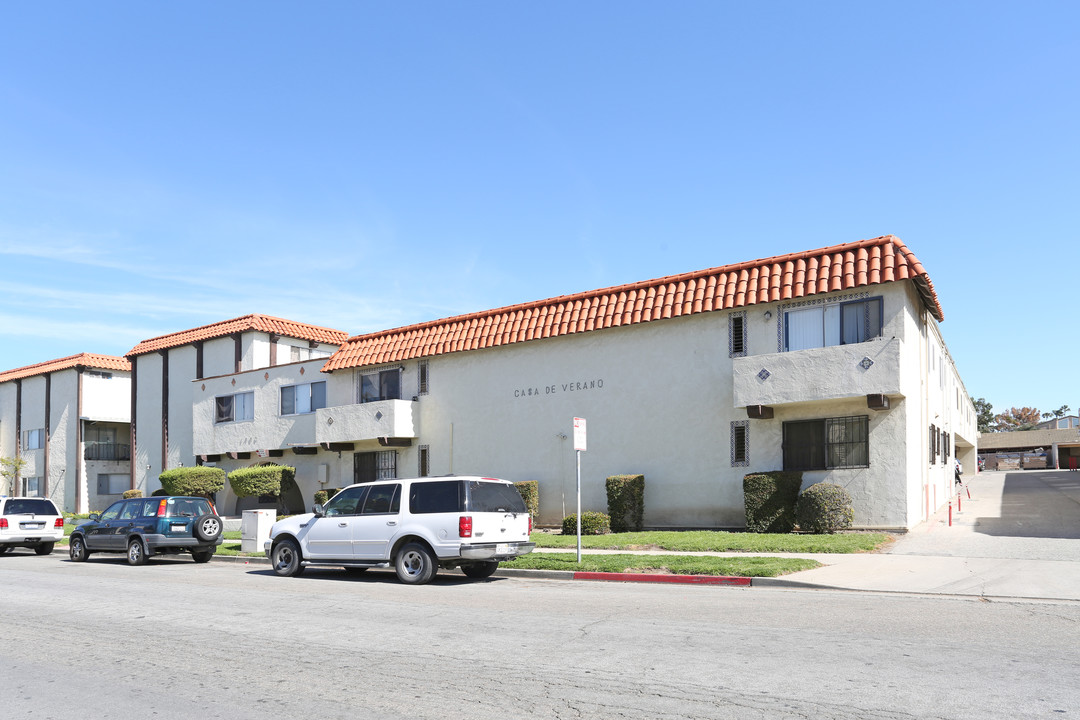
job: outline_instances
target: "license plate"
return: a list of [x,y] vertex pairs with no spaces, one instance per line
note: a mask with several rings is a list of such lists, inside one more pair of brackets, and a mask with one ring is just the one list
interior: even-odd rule
[[21,527],[26,530],[38,530],[44,528],[44,523],[22,523]]
[[496,544],[496,554],[502,555],[505,554],[509,554],[511,551],[511,544]]
[[172,532],[180,531],[184,531],[186,528],[186,524],[175,524],[171,525]]

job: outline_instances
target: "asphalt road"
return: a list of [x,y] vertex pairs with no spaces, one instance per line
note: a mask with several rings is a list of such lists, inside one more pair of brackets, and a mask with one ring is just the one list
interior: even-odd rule
[[472,581],[446,574],[424,587],[404,587],[389,573],[373,571],[351,579],[339,571],[312,571],[294,580],[276,577],[265,566],[155,559],[145,567],[128,567],[121,557],[95,557],[85,564],[23,553],[0,556],[0,705],[8,718],[301,718],[797,718],[1066,718],[1080,714],[1080,603],[1001,601],[844,592],[580,582],[507,578]]

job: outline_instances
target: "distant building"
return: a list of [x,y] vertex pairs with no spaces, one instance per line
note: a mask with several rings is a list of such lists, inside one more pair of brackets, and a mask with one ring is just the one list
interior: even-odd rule
[[66,512],[85,512],[91,507],[99,509],[130,488],[130,404],[131,392],[130,363],[124,358],[84,353],[0,373],[0,457],[22,457],[27,463],[19,477],[0,490],[0,494],[50,497]]
[[1044,469],[1066,469],[1080,465],[1080,428],[1067,429],[1044,429],[980,434],[978,445],[978,455],[985,463],[984,470]]
[[1052,418],[1039,423],[1034,426],[1035,430],[1046,429],[1062,429],[1080,429],[1080,417],[1073,415],[1057,418]]

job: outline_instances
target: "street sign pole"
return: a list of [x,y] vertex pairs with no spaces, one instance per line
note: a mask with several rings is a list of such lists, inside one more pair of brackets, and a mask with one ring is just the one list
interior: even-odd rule
[[580,564],[582,560],[581,523],[581,453],[586,450],[586,419],[574,417],[574,445],[577,457],[577,510],[576,514],[577,528],[577,563]]

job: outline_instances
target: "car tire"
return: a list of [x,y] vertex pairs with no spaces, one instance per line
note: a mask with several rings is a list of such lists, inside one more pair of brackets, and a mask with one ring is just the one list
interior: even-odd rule
[[44,542],[46,543],[41,543],[35,546],[34,550],[37,555],[46,555],[51,554],[54,548],[54,542]]
[[90,554],[87,549],[83,537],[77,536],[70,539],[69,546],[69,556],[71,561],[76,562],[84,562]]
[[395,570],[398,578],[402,583],[418,585],[430,582],[438,571],[434,555],[428,547],[420,543],[408,543],[400,549],[395,558]]
[[136,566],[144,565],[147,560],[147,553],[144,544],[140,539],[136,538],[130,541],[128,545],[127,558],[129,565]]
[[12,550],[12,546],[6,545],[2,545],[4,546],[0,546],[0,554],[4,554]]
[[461,570],[463,574],[470,578],[478,579],[490,577],[498,569],[499,561],[488,561],[486,562],[478,562],[461,566]]
[[305,569],[302,563],[302,555],[299,547],[296,542],[290,539],[284,539],[273,546],[271,553],[272,565],[275,573],[284,577],[294,577],[300,575]]
[[214,550],[205,550],[203,551],[192,551],[193,560],[197,563],[207,563],[214,555]]
[[217,515],[207,514],[198,518],[195,522],[194,527],[195,533],[199,540],[203,542],[214,542],[219,538],[222,533],[223,528],[221,519]]

